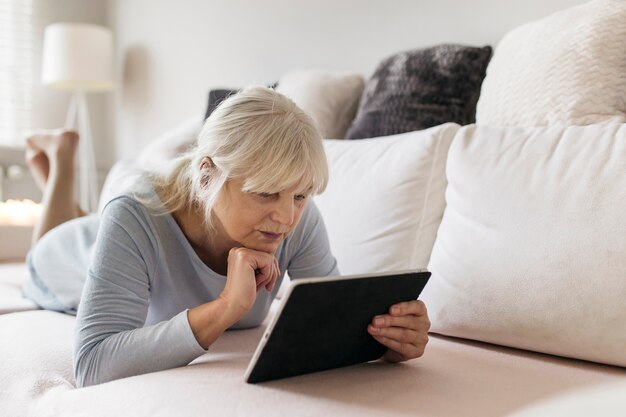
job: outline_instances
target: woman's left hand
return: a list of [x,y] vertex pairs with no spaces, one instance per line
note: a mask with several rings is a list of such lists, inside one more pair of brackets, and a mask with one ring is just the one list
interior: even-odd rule
[[397,362],[404,361],[422,356],[428,341],[428,331],[430,327],[430,322],[425,304],[418,300],[396,304],[390,307],[389,314],[376,316],[372,319],[372,323],[368,327],[368,332],[380,343],[388,348],[382,358],[389,362]]

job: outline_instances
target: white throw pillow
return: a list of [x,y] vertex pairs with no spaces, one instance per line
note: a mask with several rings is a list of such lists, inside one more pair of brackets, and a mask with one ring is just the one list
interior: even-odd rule
[[507,34],[498,45],[488,68],[477,107],[476,124],[502,126],[544,126],[558,124],[581,125],[611,122],[626,122],[626,0],[595,0],[551,15],[540,20],[523,25]]
[[496,128],[469,126],[459,130],[450,148],[447,164],[446,208],[432,253],[429,267],[433,275],[422,296],[428,307],[433,331],[441,334],[478,340],[525,349],[626,367],[626,164],[626,124],[605,125],[535,128]]
[[327,190],[321,195],[316,197],[316,203],[322,214],[329,236],[331,248],[338,261],[339,270],[343,274],[351,274],[411,269],[426,267],[444,207],[445,177],[445,164],[447,152],[452,139],[459,126],[452,122],[425,130],[384,137],[350,141],[328,140],[324,143],[329,164],[330,178]]
[[346,132],[355,116],[360,99],[365,85],[365,81],[362,75],[342,72],[333,72],[317,70],[295,70],[287,73],[280,80],[276,90],[289,97],[301,108],[315,120],[324,138],[339,139],[344,138]]

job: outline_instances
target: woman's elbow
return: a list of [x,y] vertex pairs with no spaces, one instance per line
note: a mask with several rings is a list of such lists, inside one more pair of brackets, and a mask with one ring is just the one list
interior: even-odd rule
[[107,381],[102,372],[99,371],[97,364],[97,357],[95,356],[93,351],[82,351],[80,350],[74,354],[73,369],[77,388],[81,388],[99,384]]
[[97,384],[91,376],[88,370],[89,367],[84,365],[83,358],[77,356],[74,360],[74,375],[76,383],[76,388],[81,388]]

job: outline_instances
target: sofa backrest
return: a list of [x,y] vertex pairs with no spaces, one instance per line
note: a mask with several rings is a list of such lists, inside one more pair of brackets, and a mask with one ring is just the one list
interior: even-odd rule
[[[470,125],[445,124],[434,128],[399,135],[355,141],[324,141],[331,177],[326,192],[316,197],[341,273],[348,274],[430,267],[433,275],[422,296],[429,308],[434,332],[617,365],[626,366],[626,233],[626,124],[522,128],[500,128]],[[124,167],[120,166],[110,176],[124,176]],[[121,183],[112,178],[113,186]]]
[[422,296],[428,307],[434,332],[520,348],[622,366],[626,366],[626,181],[626,124],[601,124],[601,125],[530,128],[496,128],[471,125],[459,130],[451,145],[447,162],[446,208],[430,260],[431,279]]

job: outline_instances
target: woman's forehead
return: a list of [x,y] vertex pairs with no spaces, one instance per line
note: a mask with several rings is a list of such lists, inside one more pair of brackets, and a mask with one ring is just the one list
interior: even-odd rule
[[313,184],[303,178],[302,178],[281,184],[270,184],[259,181],[255,178],[248,178],[244,179],[232,179],[232,185],[237,187],[245,192],[268,192],[272,193],[287,192],[299,193],[310,192],[314,189]]

